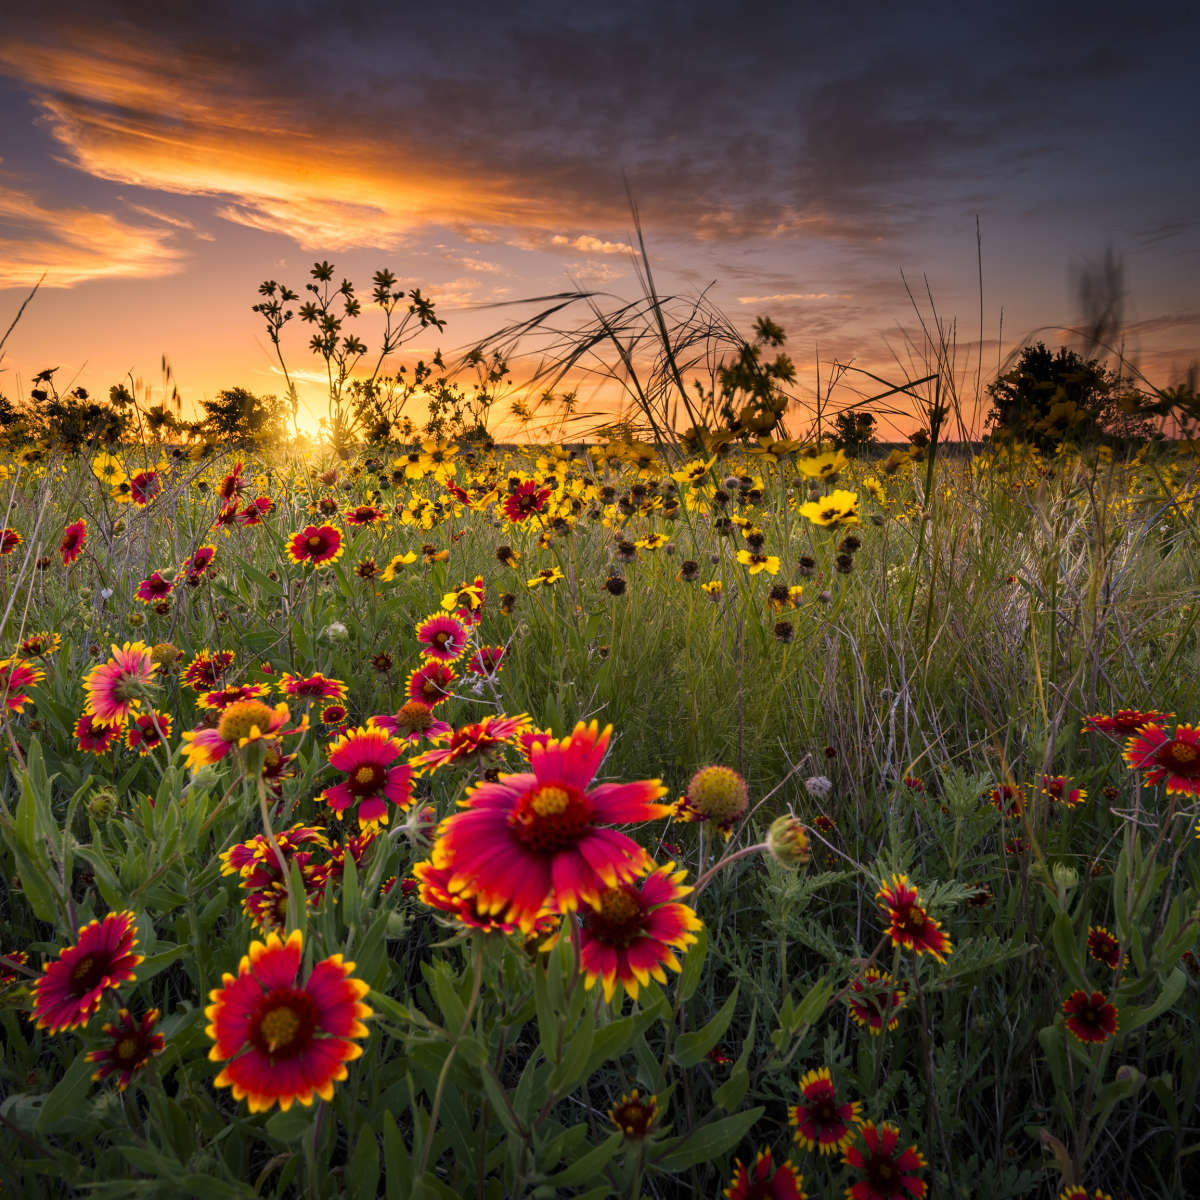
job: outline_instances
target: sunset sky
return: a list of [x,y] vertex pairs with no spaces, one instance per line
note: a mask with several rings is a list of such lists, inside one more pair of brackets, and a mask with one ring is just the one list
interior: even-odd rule
[[[0,334],[43,272],[46,280],[3,349],[0,392],[26,396],[35,372],[57,365],[56,383],[102,391],[131,373],[161,392],[160,359],[165,353],[188,404],[230,385],[282,393],[282,380],[254,304],[267,277],[301,290],[314,259],[327,259],[368,298],[372,271],[385,265],[435,300],[446,330],[420,336],[409,350],[449,356],[529,310],[485,305],[582,287],[630,300],[638,294],[626,181],[637,203],[659,290],[690,297],[716,281],[708,297],[746,332],[765,313],[784,326],[805,395],[835,358],[895,379],[914,366],[904,338],[920,337],[901,271],[930,316],[925,279],[943,321],[957,320],[959,355],[972,380],[980,348],[976,218],[983,237],[983,378],[1033,330],[1079,320],[1072,276],[1111,248],[1124,267],[1126,348],[1153,383],[1176,382],[1200,353],[1200,109],[1194,82],[1200,20],[1176,5],[968,4],[758,4],[742,22],[727,3],[329,4],[325,3],[85,4],[24,4],[7,4],[0,50]],[[289,366],[312,371],[306,328],[294,321],[284,337]],[[871,381],[848,375],[844,403]],[[376,321],[363,317],[360,334],[373,347]]]

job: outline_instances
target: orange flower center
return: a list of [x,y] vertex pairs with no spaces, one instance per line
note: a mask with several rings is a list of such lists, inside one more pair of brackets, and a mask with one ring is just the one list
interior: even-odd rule
[[590,826],[593,814],[591,803],[583,792],[575,788],[556,785],[543,785],[526,792],[518,801],[508,818],[508,824],[521,844],[534,853],[553,854],[575,845]]
[[412,700],[403,705],[396,715],[397,732],[402,736],[429,728],[433,722],[432,712],[429,706],[420,701]]
[[114,1048],[113,1057],[119,1062],[126,1064],[131,1064],[137,1061],[139,1057],[139,1042],[137,1038],[130,1036],[121,1039]]
[[632,887],[618,887],[604,890],[600,895],[598,904],[584,916],[584,924],[591,935],[607,945],[619,948],[627,948],[643,934],[646,924],[646,914],[639,895]]
[[252,730],[257,727],[260,733],[267,733],[274,714],[269,706],[258,700],[246,700],[233,703],[225,709],[217,726],[217,733],[223,742],[234,743],[251,736]]
[[307,991],[300,989],[278,988],[264,994],[250,1020],[249,1039],[257,1049],[274,1059],[286,1059],[294,1057],[307,1049],[311,1043],[318,1016],[317,1005]]
[[350,791],[357,797],[361,798],[376,795],[386,782],[387,772],[381,765],[373,763],[364,763],[355,769],[351,774],[347,784]]
[[314,534],[308,537],[307,542],[308,548],[315,551],[321,549],[324,543],[323,537]]
[[81,995],[93,989],[99,984],[105,973],[106,962],[94,955],[85,955],[73,967],[70,975],[72,990],[77,994]]
[[1174,763],[1182,765],[1191,765],[1200,755],[1195,745],[1177,740],[1169,744],[1165,749],[1165,755]]

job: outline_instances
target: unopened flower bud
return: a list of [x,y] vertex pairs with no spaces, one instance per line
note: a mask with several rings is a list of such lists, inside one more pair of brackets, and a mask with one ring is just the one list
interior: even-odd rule
[[768,851],[778,862],[787,867],[793,867],[807,864],[811,859],[811,844],[806,829],[800,821],[793,816],[786,814],[777,818],[770,826],[767,837]]
[[93,794],[87,801],[87,810],[93,818],[100,822],[107,820],[115,811],[117,806],[116,796],[111,791],[101,791]]

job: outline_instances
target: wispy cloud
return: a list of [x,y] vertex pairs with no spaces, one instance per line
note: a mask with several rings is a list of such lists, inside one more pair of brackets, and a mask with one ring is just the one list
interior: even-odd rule
[[737,296],[738,303],[744,305],[752,305],[778,302],[844,300],[849,299],[849,294],[845,293],[810,292],[792,292],[758,296]]
[[187,256],[176,244],[173,230],[130,224],[113,215],[76,207],[52,207],[29,194],[0,184],[0,287],[32,286],[44,273],[44,287],[69,287],[95,279],[156,277],[181,271]]
[[631,248],[628,244],[621,242],[609,241],[590,235],[580,235],[572,239],[565,235],[557,234],[550,237],[550,244],[555,247],[565,247],[586,253],[607,255],[631,253]]

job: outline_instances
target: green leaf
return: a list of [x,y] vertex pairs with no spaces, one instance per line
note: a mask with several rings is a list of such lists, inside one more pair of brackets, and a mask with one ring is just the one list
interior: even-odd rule
[[680,1035],[677,1040],[673,1058],[678,1065],[685,1068],[695,1065],[714,1047],[723,1035],[731,1022],[736,1006],[740,985],[734,990],[717,1014],[700,1030]]
[[580,1022],[567,1036],[564,1054],[552,1073],[548,1084],[550,1091],[556,1095],[562,1095],[572,1090],[586,1075],[595,1033],[594,1019],[590,1010],[585,1012]]
[[700,1126],[654,1165],[664,1171],[674,1173],[701,1162],[709,1161],[718,1157],[738,1144],[764,1112],[764,1107],[758,1107]]
[[697,941],[688,951],[684,960],[683,967],[677,986],[677,992],[682,1003],[690,1000],[699,984],[708,950],[708,939],[705,926],[701,928],[697,933]]
[[1121,1033],[1128,1034],[1155,1019],[1173,1006],[1182,994],[1186,984],[1186,975],[1181,969],[1174,969],[1166,980],[1161,993],[1152,1003],[1146,1006],[1130,1005],[1121,1010],[1119,1016]]
[[286,1144],[297,1142],[311,1129],[314,1118],[314,1108],[295,1104],[287,1111],[280,1111],[269,1118],[266,1123],[266,1132],[273,1138]]
[[358,1140],[347,1166],[347,1178],[351,1197],[355,1200],[375,1200],[380,1176],[379,1151],[374,1132],[368,1127],[364,1127],[360,1132]]
[[1070,916],[1065,912],[1058,912],[1052,927],[1052,942],[1060,964],[1074,988],[1088,990],[1088,983],[1082,963],[1079,943]]
[[757,1011],[752,1014],[747,1034],[739,1058],[733,1066],[729,1077],[714,1093],[714,1101],[727,1112],[731,1112],[743,1101],[749,1082],[748,1062],[754,1046],[756,1029]]
[[40,1135],[49,1133],[65,1119],[78,1114],[89,1088],[95,1068],[86,1061],[86,1055],[81,1053],[67,1070],[63,1077],[46,1097],[34,1126],[35,1132]]
[[578,1185],[591,1181],[607,1165],[622,1143],[622,1135],[615,1131],[610,1137],[575,1160],[571,1165],[546,1180],[547,1184],[559,1189]]
[[412,1190],[412,1169],[407,1147],[391,1112],[385,1110],[383,1121],[383,1140],[384,1172],[387,1200],[407,1200]]

